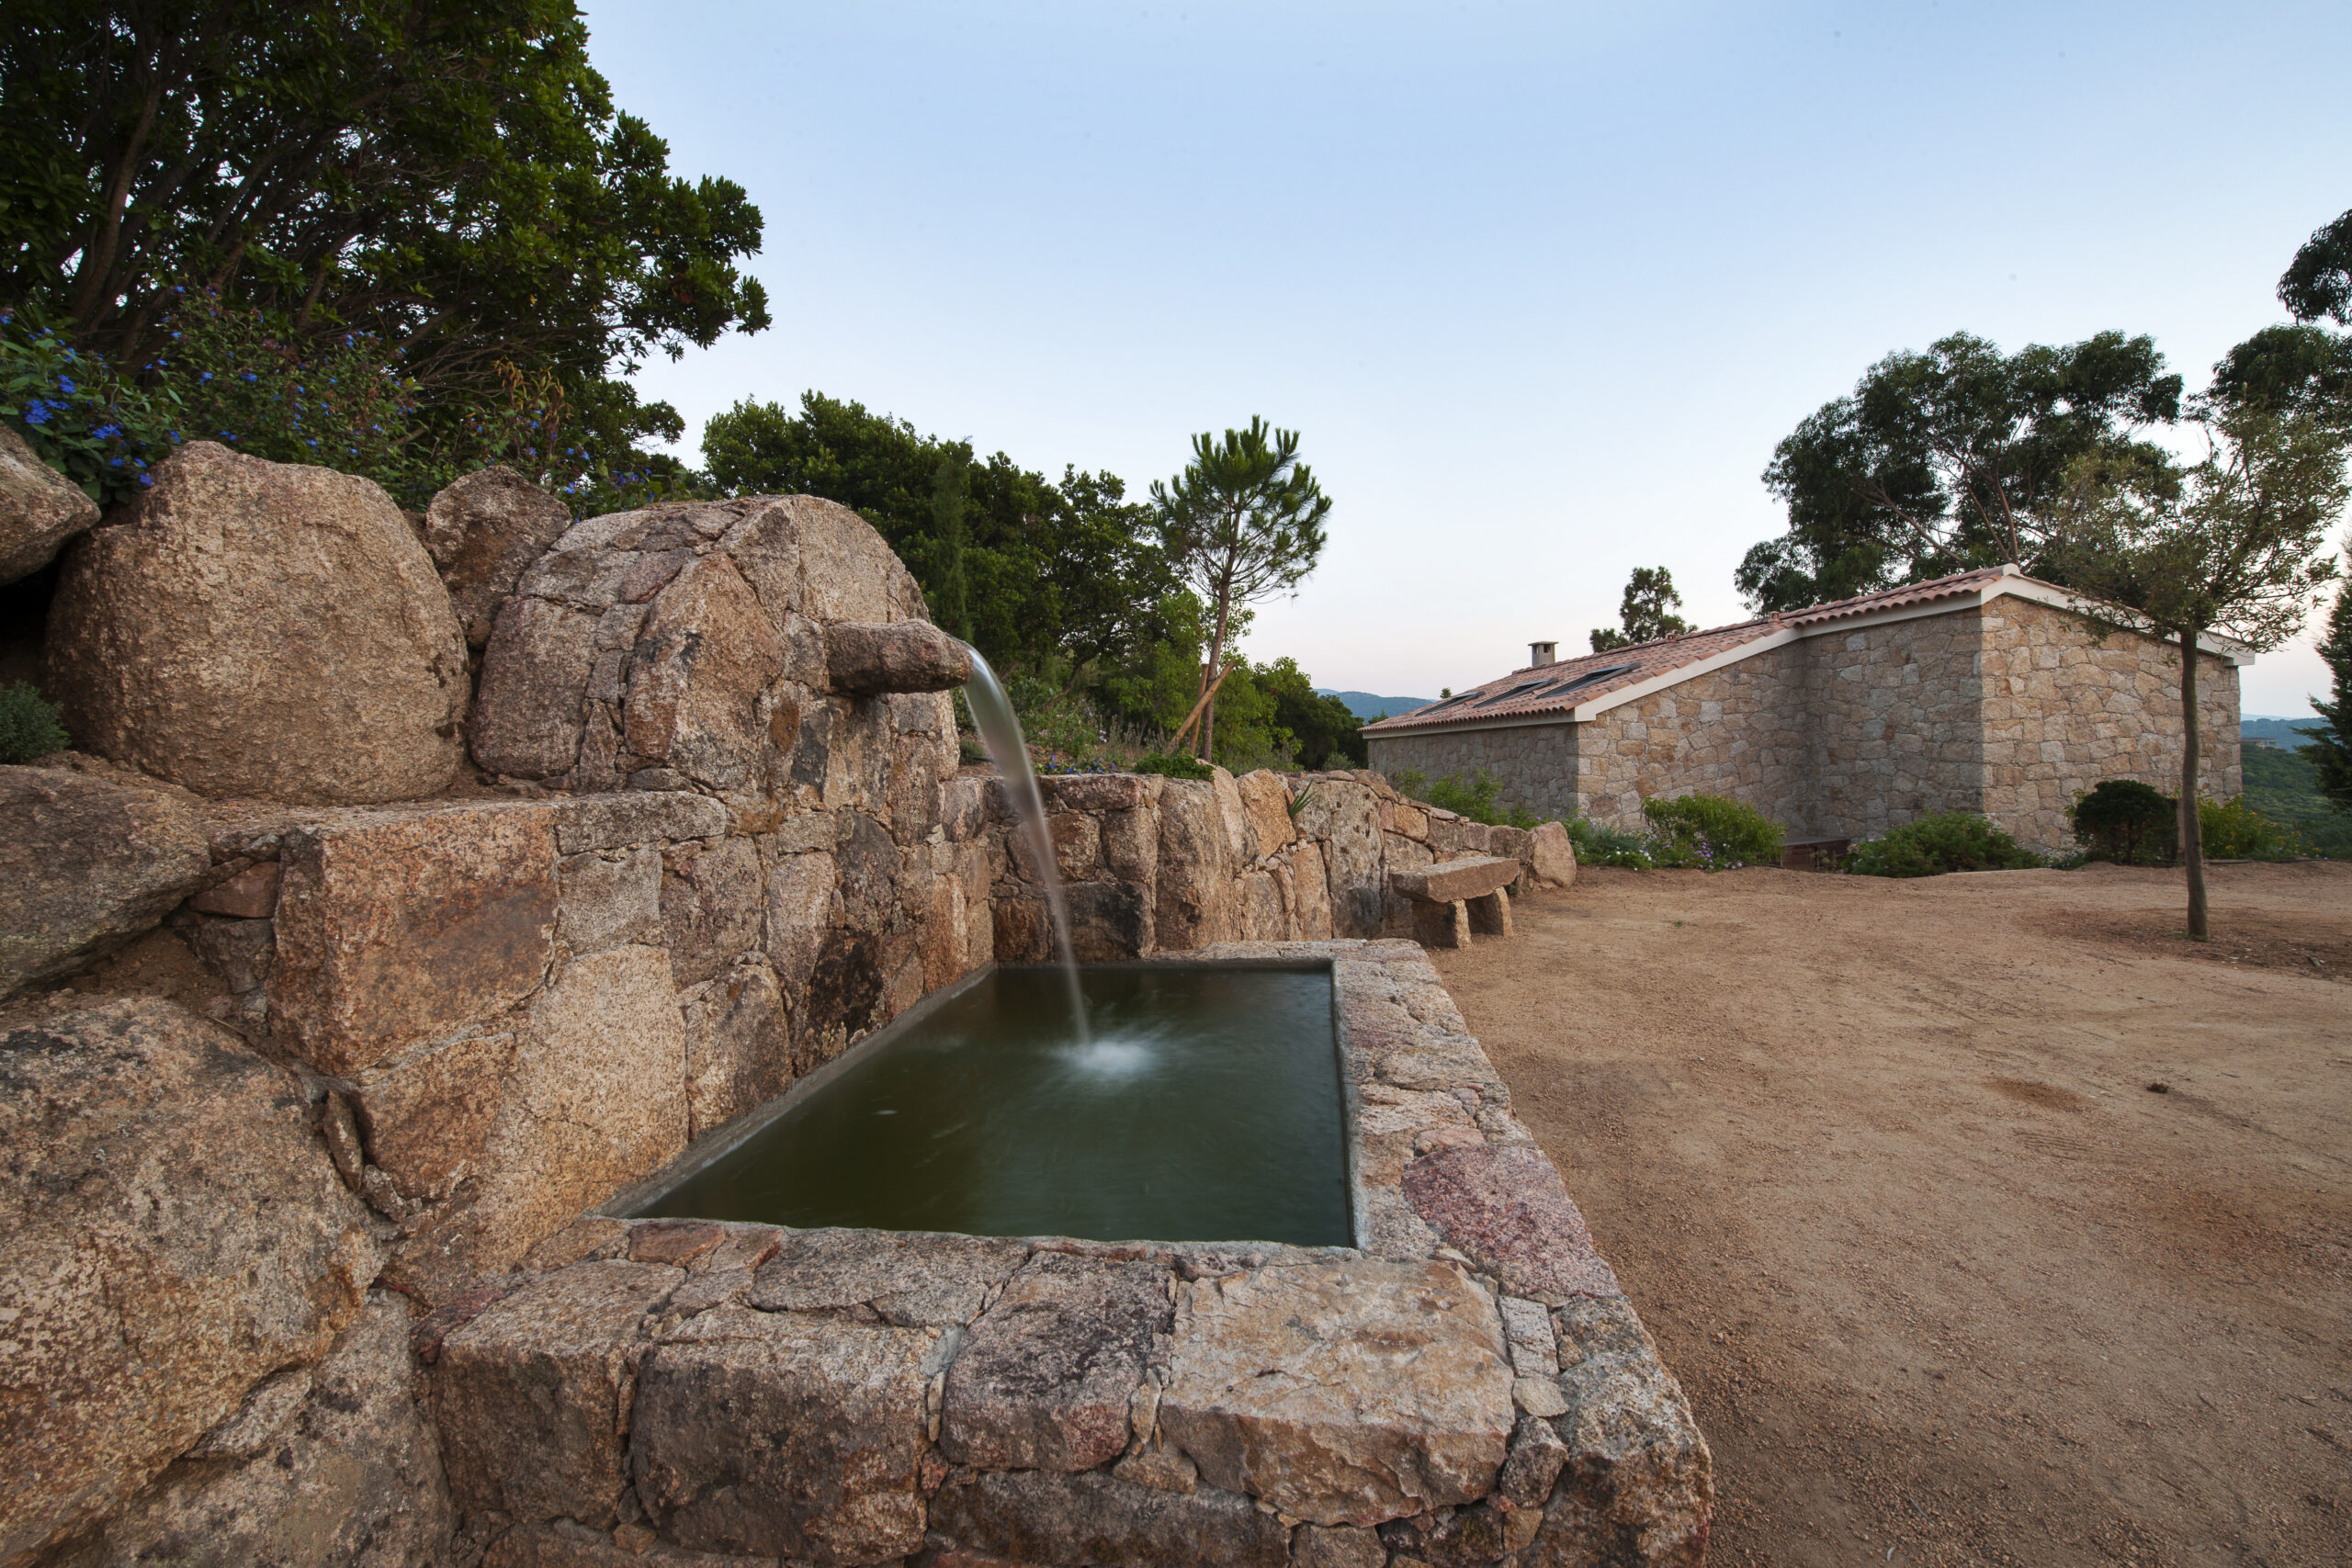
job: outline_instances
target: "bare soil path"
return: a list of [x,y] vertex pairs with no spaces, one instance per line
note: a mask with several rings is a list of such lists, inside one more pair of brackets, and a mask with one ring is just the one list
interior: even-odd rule
[[1517,906],[1518,937],[1436,955],[1438,965],[1692,1399],[1718,1465],[1717,1564],[2352,1563],[2352,864],[2216,867],[2212,944],[2185,942],[2177,873],[2103,868],[1893,881],[1759,870],[1723,874],[1584,871],[1572,889]]

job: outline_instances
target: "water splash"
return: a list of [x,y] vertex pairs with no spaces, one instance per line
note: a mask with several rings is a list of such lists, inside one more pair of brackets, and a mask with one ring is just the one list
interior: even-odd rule
[[1037,866],[1048,906],[1057,957],[1063,971],[1074,1028],[1080,1043],[1091,1039],[1070,937],[1066,905],[1041,795],[1017,716],[998,676],[977,649],[970,649],[973,674],[965,691],[986,749],[1007,783],[1017,823]]

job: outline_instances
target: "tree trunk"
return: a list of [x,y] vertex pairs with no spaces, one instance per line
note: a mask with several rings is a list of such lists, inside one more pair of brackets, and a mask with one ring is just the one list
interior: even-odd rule
[[[1228,630],[1233,568],[1232,553],[1229,549],[1217,592],[1216,620],[1211,642],[1208,661],[1204,668],[1202,685],[1204,693],[1209,692],[1216,682],[1221,666],[1223,647]],[[1199,732],[1201,760],[1213,762],[1213,736],[1215,704],[1213,697],[1203,716]]]
[[2195,630],[2185,627],[2180,634],[2181,693],[2184,713],[2184,748],[2179,839],[2188,887],[2188,931],[2192,940],[2208,940],[2208,908],[2198,794],[2200,755],[2196,664],[2197,642]]

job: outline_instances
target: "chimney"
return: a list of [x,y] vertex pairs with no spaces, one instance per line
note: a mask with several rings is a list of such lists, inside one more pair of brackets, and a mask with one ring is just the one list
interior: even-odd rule
[[1536,641],[1530,644],[1530,667],[1542,667],[1556,662],[1556,643],[1552,641]]

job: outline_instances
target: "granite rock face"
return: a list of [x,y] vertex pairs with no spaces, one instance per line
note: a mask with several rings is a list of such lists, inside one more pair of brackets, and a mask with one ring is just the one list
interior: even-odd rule
[[1366,1525],[1476,1499],[1492,1489],[1512,1431],[1511,1380],[1494,1301],[1449,1264],[1370,1261],[1321,1267],[1278,1267],[1192,1283],[1182,1300],[1158,1420],[1168,1441],[1193,1460],[1207,1482],[1263,1498],[1285,1513],[1321,1525]]
[[1147,1262],[1110,1262],[1045,1252],[1033,1258],[972,1327],[946,1376],[941,1450],[955,1461],[994,1469],[1082,1471],[1108,1464],[1125,1450],[1129,1441],[1129,1406],[1140,1383],[1156,1331],[1165,1332],[1172,1318],[1168,1269]]
[[448,591],[452,606],[469,645],[477,649],[486,644],[497,612],[523,573],[571,524],[571,511],[560,499],[533,484],[512,468],[500,464],[463,476],[433,497],[424,513],[424,542]]
[[1593,1247],[1589,1234],[1551,1161],[1533,1146],[1502,1147],[1482,1145],[1443,1147],[1407,1168],[1402,1187],[1414,1210],[1451,1245],[1493,1272],[1511,1294],[1554,1304],[1572,1296],[1620,1294],[1612,1271]]
[[1180,1495],[1099,1473],[983,1472],[943,1485],[930,1506],[933,1529],[972,1553],[968,1561],[1083,1568],[1113,1562],[1136,1568],[1192,1568],[1213,1563],[1233,1568],[1285,1568],[1290,1531],[1237,1493],[1203,1488]]
[[548,1273],[496,1303],[441,1341],[432,1375],[433,1408],[452,1496],[461,1513],[495,1511],[527,1524],[562,1518],[606,1530],[618,1522],[626,1475],[623,1440],[645,1318],[685,1277],[678,1269],[621,1261],[593,1261]]
[[99,523],[100,509],[73,482],[40,460],[15,430],[0,427],[0,584],[15,581],[50,564],[68,540]]
[[51,612],[43,684],[65,709],[68,726],[88,749],[210,796],[245,795],[305,805],[372,802],[427,796],[449,785],[460,761],[468,682],[464,641],[433,563],[392,501],[372,482],[323,468],[270,463],[209,442],[190,442],[156,467],[153,487],[70,548]]
[[554,807],[537,802],[473,802],[443,809],[363,817],[288,835],[277,924],[280,956],[271,997],[280,1030],[306,1060],[327,1073],[351,1073],[511,1007],[537,989],[552,958],[558,904]]
[[230,1032],[163,999],[130,997],[19,1022],[0,1033],[0,1236],[6,1236],[0,1295],[11,1311],[0,1355],[0,1448],[13,1461],[0,1480],[0,1561],[17,1561],[124,1502],[237,1408],[251,1386],[278,1368],[316,1360],[359,1313],[378,1260],[360,1205],[334,1174],[296,1079],[248,1053]]
[[908,619],[888,624],[842,623],[826,628],[825,643],[829,680],[836,690],[860,694],[934,692],[959,687],[972,678],[971,650],[927,620]]
[[55,769],[0,766],[0,883],[7,886],[12,912],[0,928],[0,997],[35,981],[67,974],[150,930],[199,884],[211,868],[205,834],[190,811],[168,795]]
[[1527,855],[1535,881],[1555,887],[1566,887],[1573,883],[1577,869],[1574,847],[1564,828],[1558,821],[1546,821],[1529,832]]
[[140,1568],[161,1561],[198,1568],[244,1568],[250,1564],[347,1565],[351,1568],[437,1568],[447,1561],[454,1520],[436,1444],[411,1392],[408,1311],[399,1297],[379,1292],[330,1353],[313,1368],[279,1374],[259,1384],[234,1414],[104,1528],[102,1552],[93,1560],[110,1568]]
[[820,1565],[873,1563],[906,1555],[922,1545],[924,1514],[917,1465],[927,1445],[927,1390],[940,1340],[936,1331],[854,1325],[723,1307],[695,1318],[664,1338],[647,1359],[639,1378],[629,1443],[638,1493],[663,1534],[688,1550],[806,1560]]

